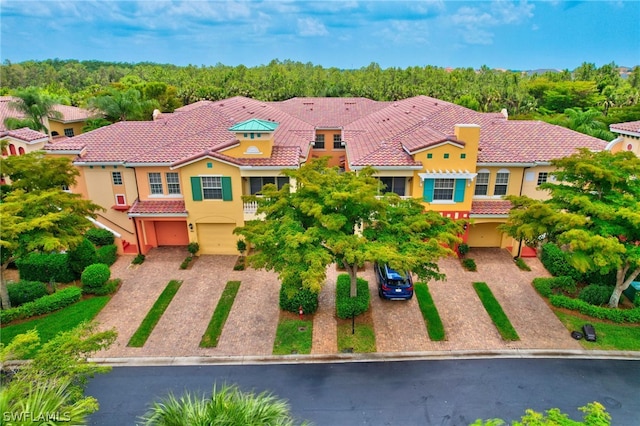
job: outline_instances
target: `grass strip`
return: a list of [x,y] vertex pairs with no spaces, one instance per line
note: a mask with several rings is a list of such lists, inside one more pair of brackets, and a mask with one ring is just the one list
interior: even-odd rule
[[488,313],[503,339],[511,341],[519,340],[519,336],[497,300],[486,283],[482,282],[474,282],[473,286]]
[[7,345],[16,336],[33,329],[37,329],[40,339],[40,345],[30,353],[26,355],[26,359],[31,358],[39,349],[41,345],[47,342],[61,332],[68,331],[76,327],[83,322],[90,321],[100,312],[110,299],[111,296],[100,296],[81,300],[72,305],[41,317],[22,322],[18,324],[2,327],[0,334],[0,340],[3,345]]
[[582,332],[582,326],[587,323],[592,324],[596,330],[597,342],[589,342],[583,339],[579,342],[585,349],[596,350],[640,351],[640,326],[636,325],[619,324],[604,322],[591,318],[585,319],[585,317],[564,312],[554,309],[556,315],[568,330],[568,334],[571,331],[577,331]]
[[129,341],[127,346],[134,347],[142,347],[150,335],[182,284],[182,281],[176,280],[171,280],[167,285],[145,317],[140,325]]
[[343,320],[338,322],[337,331],[337,335],[338,351],[341,352],[351,351],[355,353],[367,353],[376,352],[375,331],[374,333],[373,327],[367,324],[355,324],[355,334],[352,334],[352,325],[351,320]]
[[422,282],[414,284],[414,290],[423,318],[425,322],[430,340],[435,341],[441,341],[445,340],[445,331],[440,316],[434,303],[427,284]]
[[281,317],[278,326],[274,343],[273,354],[276,355],[301,354],[310,354],[312,346],[312,337],[313,321],[309,320],[301,320]]
[[525,261],[520,257],[518,257],[515,261],[516,266],[518,266],[518,268],[524,271],[531,271],[531,269]]
[[226,285],[206,330],[202,338],[199,346],[204,348],[207,347],[217,347],[218,341],[235,299],[240,285],[240,281],[229,281]]

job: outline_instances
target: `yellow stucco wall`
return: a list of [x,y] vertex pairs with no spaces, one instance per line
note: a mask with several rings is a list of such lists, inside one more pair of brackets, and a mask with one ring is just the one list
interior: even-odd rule
[[[499,195],[494,195],[497,173],[507,171],[509,172],[509,178],[506,195],[520,195],[520,190],[522,183],[524,168],[520,167],[497,167],[493,166],[489,167],[478,165],[476,171],[477,172],[489,171],[489,181],[487,195],[481,195],[472,197],[476,200],[498,200],[504,198]],[[473,195],[475,192],[475,185],[478,181],[474,181],[472,192]]]
[[[185,186],[186,182],[182,178],[180,170],[172,170],[167,166],[155,166],[153,167],[136,167],[137,188],[139,199],[145,201],[149,200],[176,199],[182,199],[185,193]],[[168,189],[166,173],[177,173],[179,178],[181,194],[169,194]],[[162,182],[163,194],[151,194],[149,178],[149,173],[160,173]]]
[[82,129],[86,122],[82,121],[68,123],[64,123],[52,120],[49,120],[49,129],[52,136],[56,131],[58,135],[65,136],[64,129],[73,129],[74,135],[75,136],[82,134]]
[[623,139],[611,147],[611,152],[615,153],[621,151],[629,151],[634,152],[636,156],[640,157],[640,138],[627,135],[619,135]]
[[[268,133],[248,133],[246,138],[244,133],[238,133],[237,136],[239,141],[238,145],[222,151],[223,154],[236,158],[267,158],[271,157],[273,143],[272,134]],[[253,134],[253,140],[251,137]]]
[[547,181],[550,181],[551,176],[550,173],[554,171],[556,167],[548,166],[538,166],[536,167],[524,169],[524,178],[522,186],[522,194],[534,199],[541,200],[545,200],[549,198],[549,193],[550,192],[538,189],[539,187],[538,183],[541,177],[541,173],[547,173]]

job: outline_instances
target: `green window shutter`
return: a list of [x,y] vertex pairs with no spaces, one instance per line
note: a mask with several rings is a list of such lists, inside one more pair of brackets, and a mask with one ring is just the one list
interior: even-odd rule
[[454,194],[454,202],[463,202],[464,200],[466,183],[466,179],[456,179],[455,183]]
[[222,193],[223,201],[232,201],[232,193],[231,178],[223,175],[222,180]]
[[433,200],[434,183],[434,179],[425,179],[423,183],[423,197],[424,201],[428,202],[432,202]]
[[202,201],[202,191],[201,178],[199,177],[191,177],[192,196],[194,201]]

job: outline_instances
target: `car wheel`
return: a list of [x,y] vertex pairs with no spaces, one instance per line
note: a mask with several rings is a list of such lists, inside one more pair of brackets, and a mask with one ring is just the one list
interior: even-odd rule
[[379,288],[378,293],[379,297],[382,299],[384,298],[381,288],[380,290]]

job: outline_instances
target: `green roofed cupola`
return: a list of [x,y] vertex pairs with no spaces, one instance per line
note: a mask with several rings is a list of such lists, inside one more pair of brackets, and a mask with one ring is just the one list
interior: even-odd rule
[[273,134],[279,124],[275,122],[257,119],[251,119],[236,124],[227,130],[235,133],[240,145],[224,150],[226,154],[238,158],[270,157],[273,145]]

